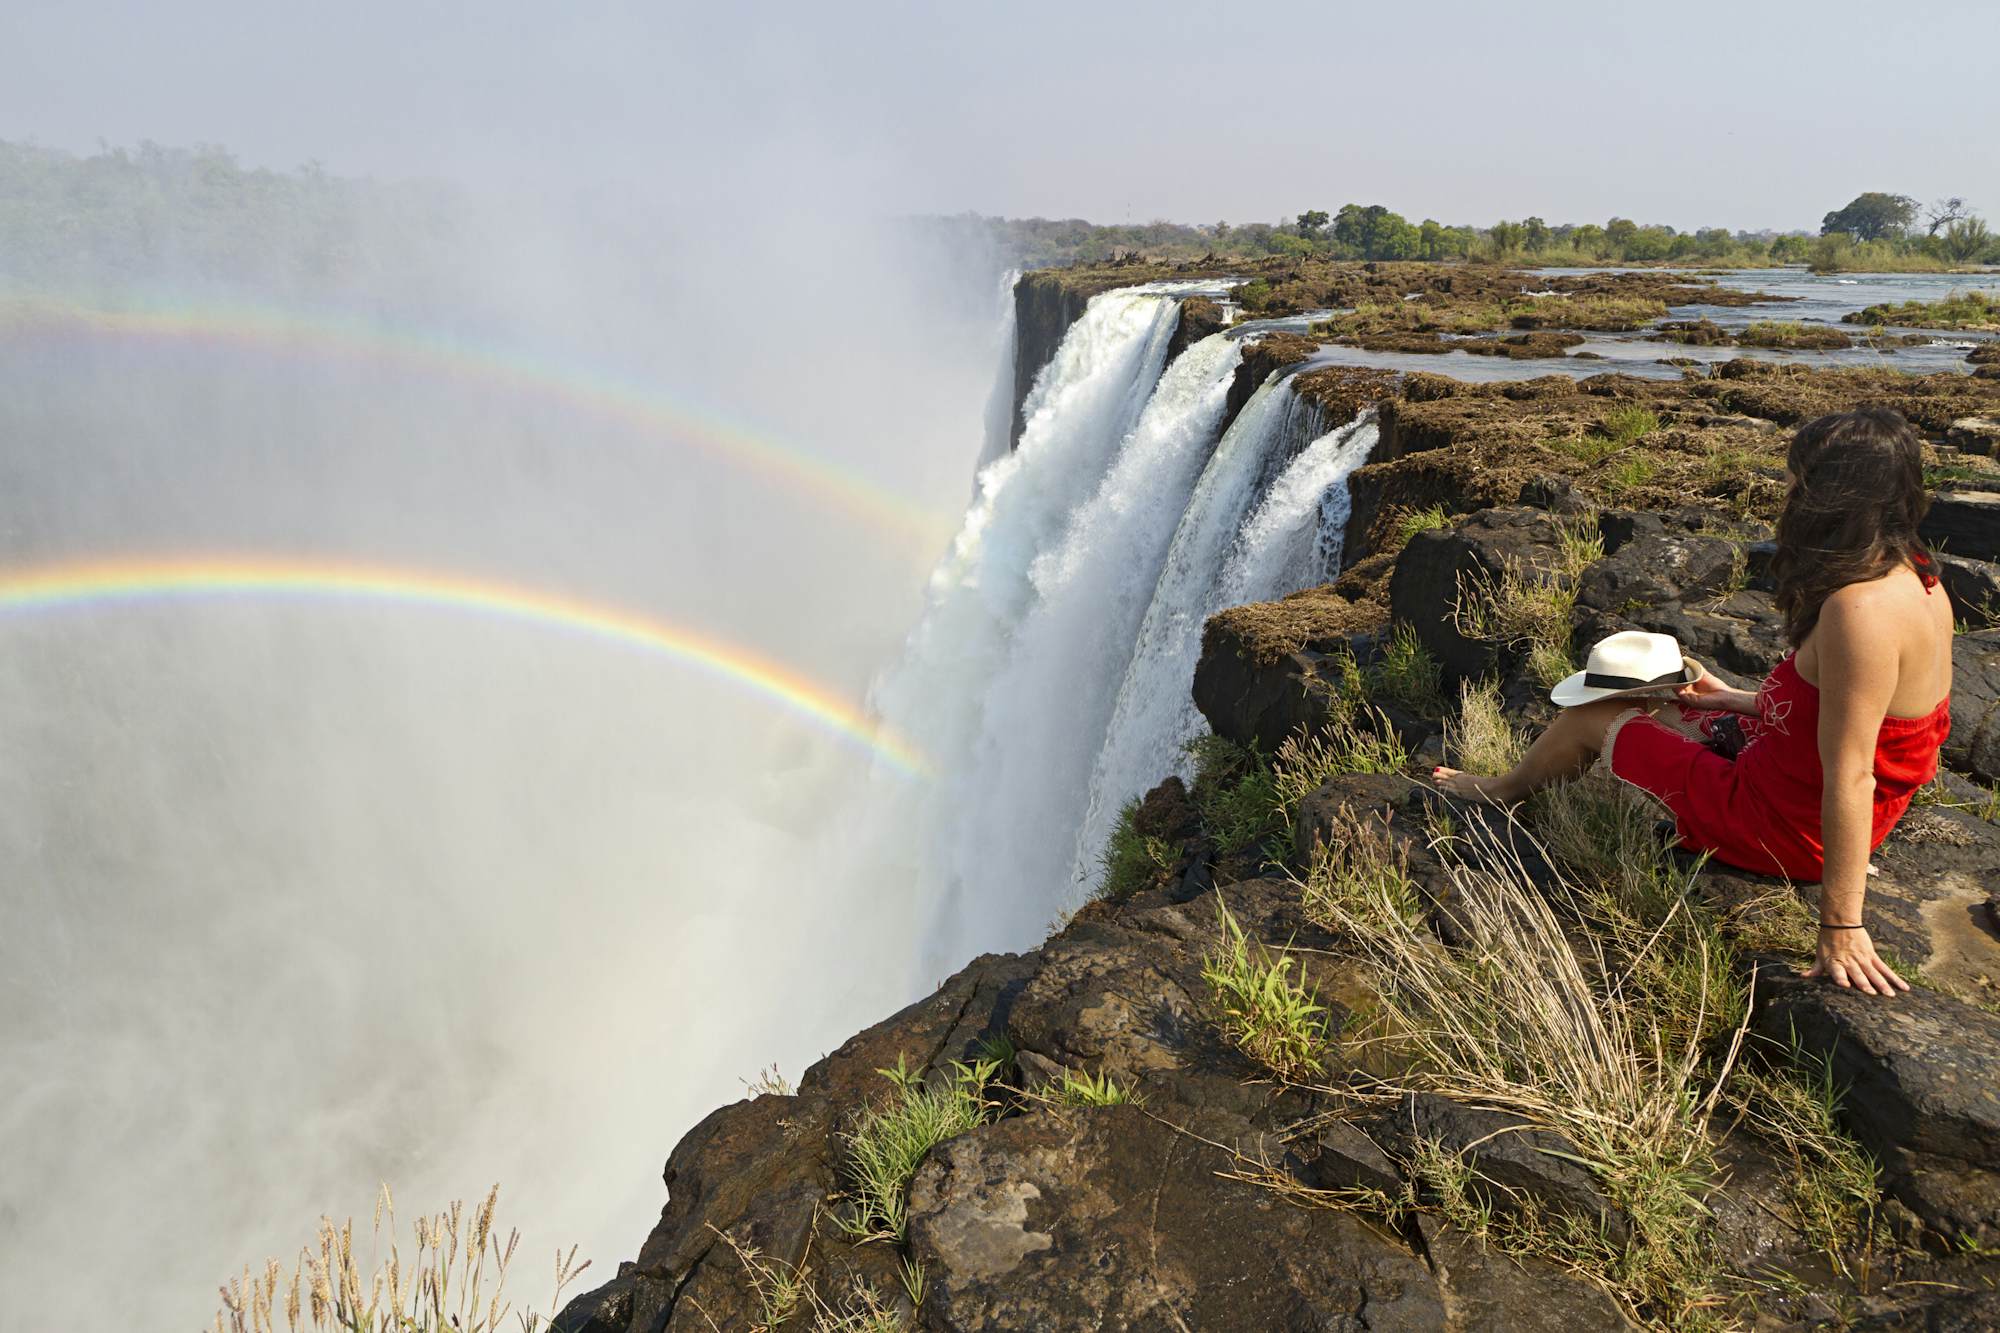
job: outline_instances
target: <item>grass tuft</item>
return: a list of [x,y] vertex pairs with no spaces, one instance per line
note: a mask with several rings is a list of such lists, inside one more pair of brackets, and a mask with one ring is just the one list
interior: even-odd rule
[[1324,1072],[1319,1054],[1327,1039],[1326,1014],[1313,991],[1291,976],[1296,961],[1283,948],[1274,952],[1260,945],[1252,946],[1218,894],[1217,909],[1224,936],[1221,946],[1204,960],[1203,976],[1221,1012],[1224,1031],[1241,1052],[1283,1078],[1298,1078]]
[[1394,526],[1391,549],[1400,549],[1419,533],[1446,527],[1451,520],[1441,504],[1434,504],[1424,508],[1407,511],[1400,516]]
[[1413,626],[1399,621],[1392,628],[1366,678],[1371,694],[1384,695],[1421,712],[1435,712],[1441,705],[1441,667],[1418,638]]
[[1840,1127],[1838,1116],[1843,1090],[1837,1085],[1829,1064],[1801,1048],[1794,1037],[1788,1067],[1764,1072],[1745,1071],[1730,1092],[1746,1123],[1767,1144],[1791,1157],[1794,1170],[1788,1182],[1789,1206],[1800,1229],[1839,1272],[1851,1277],[1845,1257],[1858,1243],[1865,1248],[1873,1242],[1875,1214],[1882,1198],[1876,1162]]
[[1178,865],[1179,850],[1166,839],[1140,834],[1134,824],[1142,802],[1135,797],[1124,806],[1100,857],[1101,875],[1097,896],[1119,902],[1141,891],[1155,887]]
[[886,1239],[901,1242],[907,1222],[908,1185],[922,1159],[933,1147],[989,1121],[994,1109],[983,1093],[1000,1066],[985,1059],[970,1065],[954,1062],[952,1078],[936,1088],[925,1085],[921,1072],[907,1068],[900,1055],[896,1067],[877,1071],[894,1085],[894,1095],[884,1104],[864,1109],[851,1131],[845,1134],[851,1211],[839,1221],[843,1229],[859,1240]]
[[[1634,1243],[1616,1252],[1576,1220],[1528,1213],[1499,1225],[1487,1213],[1478,1224],[1501,1227],[1513,1246],[1559,1259],[1610,1284],[1635,1307],[1648,1307],[1670,1326],[1691,1326],[1711,1301],[1718,1265],[1706,1237],[1705,1180],[1711,1168],[1704,1101],[1696,1085],[1703,1050],[1685,1035],[1703,1022],[1673,1024],[1627,982],[1631,970],[1590,935],[1570,932],[1535,887],[1509,835],[1482,819],[1440,850],[1457,892],[1465,948],[1447,950],[1429,930],[1330,904],[1328,910],[1382,978],[1380,1008],[1409,1071],[1388,1081],[1396,1090],[1423,1089],[1514,1112],[1571,1139],[1611,1200],[1632,1219]],[[1449,1207],[1477,1208],[1466,1179],[1439,1163],[1415,1165]],[[1581,900],[1583,889],[1558,876],[1552,890],[1557,901]],[[1697,1009],[1713,1008],[1709,995],[1695,995]],[[1449,1202],[1455,1180],[1460,1204]]]
[[1081,1074],[1065,1069],[1061,1082],[1055,1087],[1055,1100],[1064,1105],[1079,1107],[1100,1107],[1129,1104],[1135,1100],[1130,1092],[1119,1085],[1107,1074],[1101,1073],[1094,1076],[1087,1073]]

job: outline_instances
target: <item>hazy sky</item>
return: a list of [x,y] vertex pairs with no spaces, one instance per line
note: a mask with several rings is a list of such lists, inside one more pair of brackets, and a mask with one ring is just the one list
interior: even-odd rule
[[287,167],[315,158],[339,174],[647,180],[696,208],[723,198],[785,199],[780,174],[798,179],[797,209],[809,213],[817,184],[900,211],[975,211],[1117,220],[1259,220],[1358,199],[1458,222],[1539,213],[1555,221],[1621,214],[1682,226],[1806,227],[1862,189],[1961,195],[2000,215],[2000,110],[1993,98],[2000,4],[1962,0],[1886,9],[1876,2],[1599,4],[1432,0],[1420,6],[1319,4],[767,4],[321,3],[215,0],[196,5],[9,0],[0,10],[0,136],[87,151],[99,142],[223,143],[251,163]]

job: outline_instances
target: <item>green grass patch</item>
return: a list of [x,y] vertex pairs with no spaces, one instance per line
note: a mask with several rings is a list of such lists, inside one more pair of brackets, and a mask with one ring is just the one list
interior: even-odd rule
[[1421,712],[1435,712],[1441,705],[1441,668],[1435,657],[1425,648],[1409,623],[1397,622],[1382,645],[1377,659],[1366,672],[1369,694],[1386,696]]
[[1107,1074],[1092,1075],[1065,1070],[1061,1082],[1055,1087],[1055,1100],[1064,1105],[1080,1107],[1100,1107],[1129,1104],[1134,1101],[1133,1095],[1119,1085]]
[[1877,304],[1843,316],[1846,322],[1879,326],[1890,325],[1908,327],[1962,330],[2000,331],[2000,298],[1977,290],[1952,293],[1940,300],[1931,302],[1912,300],[1897,304]]
[[1621,406],[1608,411],[1603,417],[1601,428],[1607,437],[1621,445],[1631,444],[1657,431],[1661,424],[1657,414],[1650,408],[1634,404]]
[[1449,516],[1441,504],[1434,504],[1424,508],[1406,511],[1399,517],[1394,527],[1392,541],[1395,548],[1404,547],[1420,532],[1445,528],[1449,522]]
[[998,1065],[983,1060],[970,1065],[954,1062],[952,1078],[936,1087],[926,1086],[921,1071],[910,1070],[899,1055],[896,1067],[877,1071],[893,1085],[893,1095],[882,1105],[865,1108],[851,1130],[844,1134],[849,1208],[839,1220],[842,1229],[858,1240],[887,1239],[901,1243],[906,1230],[908,1186],[920,1162],[932,1148],[991,1120],[994,1108],[984,1095],[986,1086],[998,1072]]
[[1134,823],[1142,802],[1136,798],[1126,803],[1100,857],[1101,875],[1097,896],[1118,902],[1138,892],[1158,886],[1179,862],[1179,850],[1165,839],[1139,833]]
[[1274,951],[1248,941],[1218,893],[1217,910],[1224,937],[1219,948],[1204,960],[1203,977],[1219,1010],[1226,1035],[1244,1054],[1284,1078],[1299,1078],[1323,1072],[1320,1055],[1327,1038],[1327,1011],[1317,1002],[1316,993],[1292,975],[1297,961],[1284,949]]
[[1846,348],[1852,345],[1852,339],[1840,330],[1796,321],[1759,321],[1751,324],[1738,335],[1739,345],[1790,350],[1830,350]]

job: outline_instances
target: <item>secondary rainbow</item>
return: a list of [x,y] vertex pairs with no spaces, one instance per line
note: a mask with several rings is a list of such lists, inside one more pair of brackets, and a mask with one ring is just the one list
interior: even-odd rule
[[867,528],[920,546],[925,557],[934,556],[951,533],[948,521],[907,497],[800,448],[635,381],[433,331],[394,328],[318,314],[301,314],[263,307],[174,305],[103,309],[64,299],[32,295],[0,305],[0,335],[59,336],[80,335],[253,348],[268,353],[373,360],[429,376],[457,378],[546,399],[711,453],[855,517]]
[[0,617],[182,599],[276,598],[366,602],[484,615],[538,627],[570,631],[619,647],[677,660],[774,702],[876,755],[894,770],[916,778],[930,775],[927,759],[905,740],[820,684],[734,644],[624,610],[550,593],[452,574],[345,562],[234,556],[182,557],[80,561],[0,571]]

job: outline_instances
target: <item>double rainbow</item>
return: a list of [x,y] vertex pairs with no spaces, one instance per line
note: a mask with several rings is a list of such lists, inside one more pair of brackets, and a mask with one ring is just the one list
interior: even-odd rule
[[279,559],[263,557],[178,557],[71,562],[0,572],[0,616],[166,601],[247,597],[369,602],[481,615],[533,626],[571,631],[613,646],[674,659],[777,704],[873,754],[895,771],[916,778],[930,775],[928,760],[907,741],[821,685],[734,644],[626,611],[554,594],[455,575],[336,561]]
[[454,379],[538,398],[706,452],[853,517],[868,530],[918,547],[925,558],[935,556],[952,534],[949,521],[905,496],[798,447],[646,384],[518,351],[482,345],[439,332],[398,329],[323,315],[247,306],[177,304],[139,308],[101,309],[68,299],[30,296],[0,303],[0,338],[79,336],[243,348],[283,355],[370,361],[437,378]]

